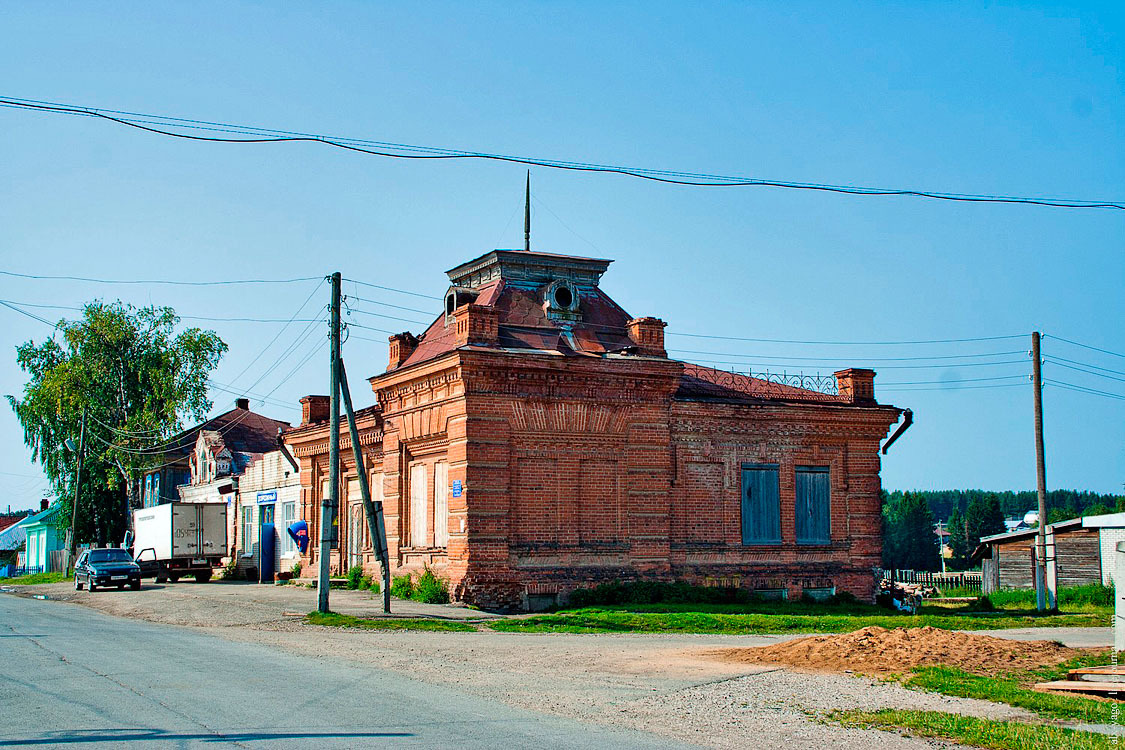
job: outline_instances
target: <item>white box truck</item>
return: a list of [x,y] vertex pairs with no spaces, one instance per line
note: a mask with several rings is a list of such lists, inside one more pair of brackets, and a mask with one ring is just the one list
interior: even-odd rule
[[197,582],[206,582],[211,578],[214,568],[221,566],[221,558],[227,554],[227,507],[225,503],[197,503],[173,502],[134,511],[132,550],[134,559],[141,566],[143,577],[155,577],[158,583],[166,581],[176,582],[180,577],[193,576]]

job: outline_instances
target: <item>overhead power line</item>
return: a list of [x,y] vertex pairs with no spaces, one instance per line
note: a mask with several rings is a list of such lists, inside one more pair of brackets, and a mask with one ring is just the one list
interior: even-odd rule
[[213,286],[263,284],[287,284],[320,279],[322,277],[306,277],[283,279],[252,279],[197,281],[192,281],[161,279],[132,279],[128,280],[116,279],[107,279],[59,275],[45,275],[27,274],[0,270],[0,275],[37,280],[57,280],[107,284],[130,285],[144,284],[155,285],[198,286]]
[[1049,379],[1044,379],[1045,383],[1066,389],[1109,398],[1117,400],[1125,400],[1125,394],[1114,393],[1066,382]]
[[[0,97],[0,106],[49,113],[94,117],[155,134],[195,141],[244,144],[259,143],[310,142],[380,157],[413,160],[487,160],[579,172],[615,174],[667,184],[698,187],[764,187],[870,196],[905,196],[958,202],[1020,204],[1065,208],[1110,209],[1125,210],[1125,203],[1114,201],[1096,201],[1033,197],[957,193],[910,189],[788,181],[572,161],[397,143],[266,128],[85,106],[13,97]],[[249,136],[237,138],[179,132],[185,129],[204,130]]]
[[1086,349],[1125,359],[1125,354],[1094,346],[1093,346],[1057,336],[1044,334],[1043,338],[1050,338]]

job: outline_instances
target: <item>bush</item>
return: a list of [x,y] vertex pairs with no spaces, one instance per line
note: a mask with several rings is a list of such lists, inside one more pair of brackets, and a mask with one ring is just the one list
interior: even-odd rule
[[446,581],[438,577],[427,567],[419,577],[414,587],[412,598],[418,602],[442,604],[448,603],[450,599],[448,588]]
[[616,605],[670,603],[732,604],[747,603],[755,600],[754,593],[744,589],[695,585],[680,581],[671,583],[654,581],[640,581],[632,582],[610,581],[585,589],[577,589],[570,594],[569,606],[579,608],[600,605]]
[[350,567],[346,574],[347,582],[347,589],[354,590],[360,588],[360,583],[363,577],[363,570],[362,566],[357,565]]
[[238,558],[232,558],[223,566],[221,578],[223,580],[233,580],[238,576],[237,566]]
[[412,598],[414,591],[414,585],[409,575],[403,575],[392,578],[391,594],[397,598],[402,599],[408,599]]
[[361,578],[359,586],[359,590],[368,590],[374,593],[380,593],[381,589],[380,582],[370,575],[366,575]]
[[294,579],[299,578],[302,571],[302,565],[299,561],[295,562],[290,571]]

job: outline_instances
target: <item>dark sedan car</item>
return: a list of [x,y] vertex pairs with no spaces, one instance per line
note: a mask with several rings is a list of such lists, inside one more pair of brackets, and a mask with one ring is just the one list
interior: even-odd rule
[[116,586],[122,589],[128,584],[134,591],[140,589],[141,570],[126,550],[117,548],[87,550],[81,554],[75,565],[75,590],[81,590],[85,585],[91,592],[100,586]]

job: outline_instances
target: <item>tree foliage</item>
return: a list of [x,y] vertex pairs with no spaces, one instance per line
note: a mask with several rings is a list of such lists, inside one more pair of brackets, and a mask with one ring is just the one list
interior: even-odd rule
[[951,557],[948,562],[948,567],[953,570],[964,570],[968,565],[968,556],[972,552],[968,546],[965,518],[959,509],[955,508],[950,516],[948,521],[949,543],[951,550]]
[[[913,490],[911,494],[922,495],[937,519],[947,521],[955,508],[965,514],[971,501],[992,494],[997,498],[1003,515],[1008,518],[1022,517],[1027,511],[1036,510],[1038,506],[1037,492],[1033,490],[1019,491],[989,491],[978,489],[961,490]],[[1056,508],[1063,518],[1074,518],[1086,515],[1093,515],[1095,510],[1106,507],[1106,512],[1125,511],[1125,495],[1107,494],[1069,489],[1048,490],[1046,501],[1049,519]],[[900,490],[887,493],[886,502],[897,502],[905,492]]]
[[884,545],[883,550],[883,564],[885,568],[933,571],[940,568],[939,549],[939,540],[935,532],[935,519],[925,499],[919,494],[905,491],[883,506]]
[[970,502],[965,515],[966,534],[967,546],[970,553],[977,547],[982,537],[1003,533],[1007,530],[1004,523],[1005,517],[1002,511],[997,493],[989,493],[973,498]]
[[[51,338],[41,342],[28,341],[17,348],[17,362],[29,378],[20,397],[7,396],[23,429],[25,442],[51,482],[57,498],[72,498],[76,454],[64,448],[66,438],[78,442],[83,412],[87,415],[77,539],[102,542],[116,537],[126,524],[137,473],[161,464],[163,455],[161,442],[182,429],[184,418],[200,419],[212,408],[207,395],[209,375],[228,347],[214,332],[193,328],[176,333],[178,318],[170,307],[135,308],[122,303],[97,301],[87,304],[79,321],[59,321]],[[70,514],[60,514],[68,524]]]

